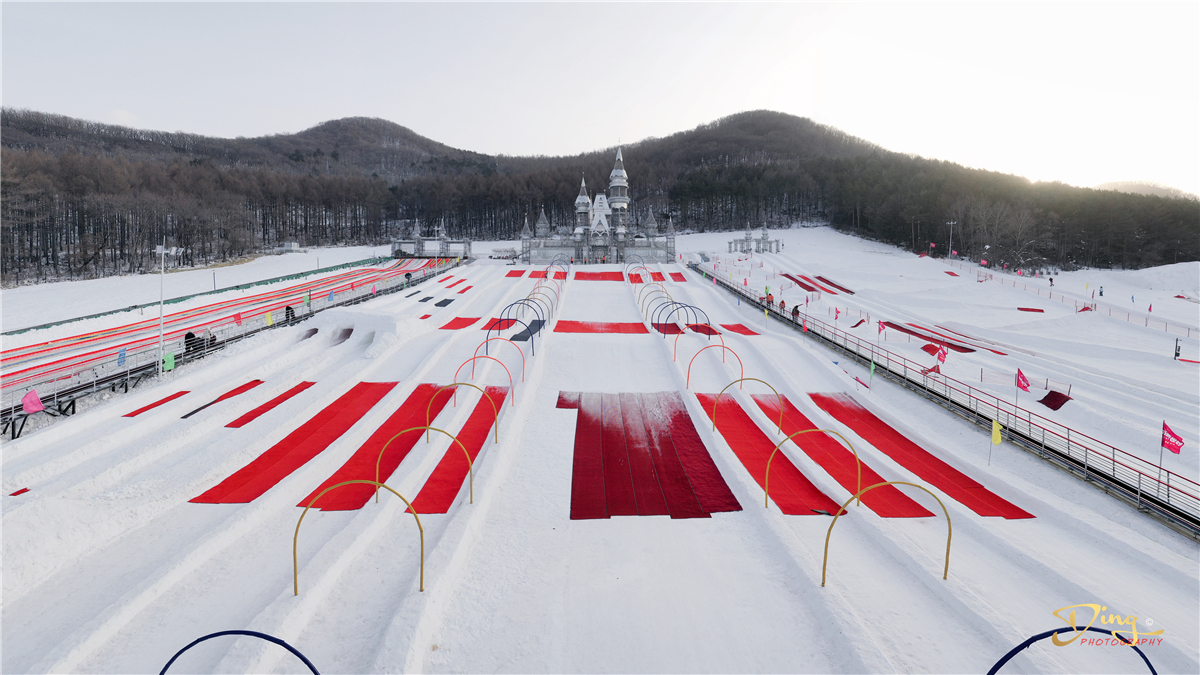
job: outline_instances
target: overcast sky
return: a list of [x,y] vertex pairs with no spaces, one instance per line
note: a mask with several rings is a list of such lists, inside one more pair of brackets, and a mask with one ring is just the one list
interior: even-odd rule
[[567,155],[679,132],[743,110],[768,109],[811,118],[887,148],[982,168],[1084,186],[1119,180],[1148,180],[1200,194],[1200,3],[663,3],[16,3],[3,1],[3,105],[143,128],[228,137],[297,132],[324,121],[349,116],[383,117],[450,146],[491,154]]

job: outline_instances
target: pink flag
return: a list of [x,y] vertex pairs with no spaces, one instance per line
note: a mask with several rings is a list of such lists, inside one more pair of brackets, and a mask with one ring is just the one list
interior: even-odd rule
[[1176,454],[1180,454],[1184,441],[1180,436],[1174,433],[1164,421],[1162,435],[1162,447],[1167,449]]
[[988,263],[986,259],[981,259],[980,264],[984,266],[986,266]]
[[808,331],[806,320],[807,319],[803,320],[802,321],[803,330],[806,332]]
[[930,242],[930,248],[934,248],[936,247],[936,243]]
[[1148,312],[1152,312],[1152,305],[1153,304],[1149,305]]
[[22,408],[26,414],[31,414],[45,410],[39,397],[35,390],[30,390],[27,394],[22,397]]
[[840,316],[840,310],[839,308],[835,308],[835,322]]
[[1019,368],[1018,370],[1016,380],[1016,386],[1020,389],[1024,391],[1029,392],[1029,381]]
[[882,333],[885,327],[882,321],[878,321],[878,333]]
[[940,363],[944,363],[948,354],[947,348],[943,345],[938,349],[937,358]]
[[956,250],[952,250],[951,253],[953,255],[958,255],[957,251]]

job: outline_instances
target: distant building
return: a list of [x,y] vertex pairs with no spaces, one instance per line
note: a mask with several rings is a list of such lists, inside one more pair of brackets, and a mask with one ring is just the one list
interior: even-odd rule
[[628,190],[628,178],[623,165],[622,151],[618,149],[614,168],[610,174],[608,194],[601,192],[594,199],[588,196],[586,182],[582,180],[579,194],[575,202],[576,211],[573,223],[553,226],[542,211],[532,232],[527,221],[521,233],[522,247],[521,258],[530,263],[548,263],[560,254],[572,258],[577,264],[602,262],[619,263],[640,259],[646,262],[673,262],[675,258],[675,232],[669,219],[664,231],[660,233],[652,212],[644,222],[631,222],[629,215],[631,202]]

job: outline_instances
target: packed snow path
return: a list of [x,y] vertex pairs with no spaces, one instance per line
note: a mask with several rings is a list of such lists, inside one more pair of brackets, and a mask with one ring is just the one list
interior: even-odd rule
[[[718,329],[741,363],[713,348],[691,358],[719,338],[685,330],[678,338],[653,332],[637,303],[637,285],[601,280],[564,279],[548,324],[529,341],[515,342],[525,357],[524,378],[514,344],[492,342],[471,378],[469,360],[504,307],[530,294],[537,280],[507,276],[510,267],[477,263],[413,296],[393,295],[266,334],[4,446],[4,494],[27,487],[29,492],[4,499],[4,672],[156,672],[177,649],[205,633],[237,628],[261,631],[291,642],[324,672],[454,671],[459,672],[982,672],[1020,640],[1062,624],[1052,611],[1089,602],[1138,619],[1140,632],[1163,630],[1161,643],[1144,648],[1160,672],[1195,672],[1200,666],[1196,546],[1176,533],[1008,445],[998,446],[987,465],[988,437],[959,419],[878,379],[868,393],[822,348],[763,320],[691,273],[655,266],[672,298],[703,308],[714,325],[747,325],[756,336]],[[929,483],[822,410],[808,394],[846,392],[898,432],[1033,518],[982,517],[932,485],[954,523],[948,580],[942,581],[947,525],[940,504],[918,489],[901,489],[932,517],[886,517],[852,504],[831,535],[826,586],[821,588],[821,559],[830,517],[763,508],[763,490],[696,397],[715,394],[742,375],[765,380],[816,426],[840,431],[881,479]],[[740,510],[713,510],[708,517],[629,516],[571,519],[578,410],[558,406],[562,392],[617,394],[675,393]],[[357,510],[309,511],[299,532],[299,591],[293,596],[290,551],[302,500],[336,473],[422,384],[448,385],[456,380],[511,389],[499,412],[498,443],[488,434],[474,459],[474,504],[464,482],[446,514],[423,513],[425,592],[418,592],[420,545],[415,520],[389,492]],[[241,470],[362,383],[395,383],[321,450],[245,504],[189,502]],[[299,672],[304,666],[282,649],[257,640],[231,638],[206,642],[182,656],[173,672]],[[1129,650],[1078,646],[1038,644],[1008,665],[1011,672],[1130,672],[1142,666]],[[412,501],[442,461],[461,452],[445,435],[415,443],[386,483]],[[775,393],[749,380],[724,392],[773,443],[784,439],[758,402]],[[795,443],[780,451],[822,493],[840,505],[851,492]],[[430,424],[456,435],[480,407],[481,393],[463,385]],[[558,322],[644,324],[644,333],[580,333],[555,330]],[[304,383],[313,383],[237,429],[227,424]],[[1140,416],[1158,416],[1158,402],[1119,392]],[[183,415],[254,379],[263,383],[181,420]],[[124,415],[180,391],[188,393],[132,418]],[[815,271],[860,292],[849,275]],[[1010,342],[1033,349],[1028,336],[1012,330]],[[505,338],[526,330],[519,322],[500,331]],[[624,272],[620,266],[594,266],[585,271]]]

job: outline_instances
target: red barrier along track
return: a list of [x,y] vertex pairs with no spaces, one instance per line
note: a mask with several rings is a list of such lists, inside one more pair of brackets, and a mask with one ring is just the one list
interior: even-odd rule
[[[835,439],[824,433],[810,433],[797,436],[791,440],[852,495],[863,487],[887,482],[863,462],[862,467],[861,486],[859,485],[858,464],[853,453]],[[894,518],[929,517],[935,515],[894,487],[889,485],[866,492],[861,501],[882,517]],[[782,424],[784,435],[791,436],[800,431],[818,428],[785,397],[783,397]],[[780,417],[780,399],[770,395],[752,395],[753,399],[768,418],[774,420]]]
[[724,481],[692,425],[682,400],[677,392],[608,394],[560,392],[558,408],[578,409],[572,481],[571,519],[596,519],[619,515],[669,515],[673,518],[704,518],[715,512],[742,510]]
[[809,396],[821,408],[847,426],[865,440],[925,481],[981,516],[999,516],[1008,519],[1034,518],[1035,517],[989,491],[977,482],[925,450],[864,408],[849,395],[813,393]]
[[[431,419],[437,417],[452,396],[453,389],[445,389],[439,392],[437,384],[421,383],[404,402],[333,475],[300,502],[297,506],[306,506],[326,488],[348,480],[375,480],[376,461],[379,461],[379,482],[385,482],[424,435],[420,429],[403,434],[387,446],[387,452],[381,459],[379,455],[387,441],[401,431],[424,425],[428,408]],[[358,510],[376,493],[373,485],[362,484],[347,487],[322,497],[316,505],[323,510]],[[465,464],[466,458],[460,454],[460,458]],[[489,405],[488,413],[491,420],[491,409]],[[452,449],[459,450],[452,443]]]
[[792,281],[806,291],[811,292],[818,292],[817,288],[794,276],[789,274],[784,273],[781,275]]
[[687,280],[685,276],[681,273],[677,272],[671,272],[670,276],[673,281],[680,282],[686,282]]
[[849,289],[834,282],[823,276],[815,276],[815,278],[826,285],[830,287],[838,289],[844,293],[851,294],[856,294]]
[[361,382],[254,460],[217,485],[190,501],[194,503],[249,503],[326,449],[360,419],[398,383],[393,382],[375,383]]
[[[697,399],[711,421],[716,402],[716,426],[735,454],[760,487],[765,489],[766,464],[775,445],[758,427],[733,397],[722,397],[718,404],[716,395],[696,393]],[[773,486],[776,490],[770,496],[785,515],[813,515],[817,510],[832,514],[838,511],[839,505],[815,487],[791,462],[786,456],[779,453],[772,462]]]
[[461,431],[456,436],[465,447],[470,457],[470,465],[459,447],[452,443],[430,476],[413,502],[413,509],[418,513],[447,513],[464,482],[472,466],[477,466],[476,459],[495,421],[495,411],[501,409],[505,398],[509,392],[509,388],[501,387],[486,387],[487,400],[481,397]]
[[147,411],[167,403],[190,392],[188,391],[180,391],[141,408],[126,414],[124,417],[135,417]]
[[240,428],[310,387],[313,386],[314,382],[303,381],[298,384],[289,390],[265,403],[251,411],[239,417],[225,426],[229,428]]
[[799,275],[801,279],[803,279],[816,290],[833,295],[839,294],[831,288],[823,285],[812,278],[804,275]]
[[590,322],[559,320],[555,324],[554,332],[573,333],[609,333],[632,334],[649,334],[644,324],[633,322]]
[[939,338],[929,333],[924,333],[904,327],[905,326],[891,322],[883,321],[884,326],[922,339],[937,344],[942,345],[951,350],[962,353],[970,353],[977,350],[969,348],[943,338]]

